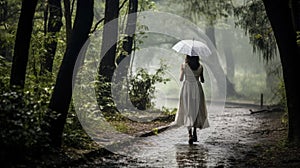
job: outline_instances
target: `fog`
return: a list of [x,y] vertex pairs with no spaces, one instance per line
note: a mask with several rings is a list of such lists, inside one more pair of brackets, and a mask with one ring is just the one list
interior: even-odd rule
[[[216,51],[218,54],[218,59],[223,70],[229,81],[233,83],[235,90],[240,96],[226,96],[226,101],[254,103],[259,103],[261,94],[264,94],[264,104],[270,104],[275,103],[278,101],[274,95],[274,88],[276,88],[279,83],[280,75],[266,72],[273,71],[269,68],[280,67],[279,64],[278,58],[272,60],[267,64],[258,53],[254,53],[248,37],[243,30],[234,26],[234,18],[228,18],[225,22],[225,20],[218,21],[215,27]],[[184,62],[184,55],[177,53],[170,48],[180,39],[178,39],[165,34],[161,34],[153,32],[144,34],[139,37],[142,42],[137,44],[138,50],[135,50],[133,64],[133,74],[138,67],[146,68],[150,73],[154,73],[159,66],[161,61],[168,65],[165,77],[172,80],[166,84],[156,84],[155,102],[156,106],[160,108],[163,106],[177,108],[178,99],[181,83],[179,80],[180,64]],[[181,5],[175,4],[171,5],[166,1],[157,1],[157,10],[170,13],[184,17],[184,12]],[[211,96],[211,82],[207,82],[203,86],[208,101]],[[205,24],[203,20],[191,21],[204,32],[205,28]],[[212,80],[206,68],[204,70],[206,81]],[[206,65],[204,60],[202,64]],[[165,24],[163,21],[161,24]]]

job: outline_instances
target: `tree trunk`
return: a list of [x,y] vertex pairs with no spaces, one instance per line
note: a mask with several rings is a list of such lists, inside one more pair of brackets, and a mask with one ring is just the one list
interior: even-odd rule
[[101,54],[100,52],[101,61],[99,67],[98,72],[100,79],[100,83],[104,83],[106,87],[96,91],[99,92],[101,96],[98,101],[100,106],[103,106],[102,112],[105,112],[104,115],[109,114],[109,115],[115,112],[115,110],[107,106],[107,104],[114,104],[113,99],[112,101],[111,84],[113,75],[116,68],[116,53],[118,38],[118,27],[119,7],[119,0],[106,0],[105,5],[105,15],[103,33],[102,39]]
[[40,74],[44,74],[48,72],[52,73],[53,64],[54,58],[56,52],[58,35],[57,34],[60,30],[62,26],[62,13],[61,0],[48,0],[48,5],[50,16],[49,14],[48,24],[45,42],[45,46],[46,52],[42,59],[41,65],[41,69]]
[[222,30],[222,40],[225,41],[223,48],[226,60],[226,74],[227,78],[231,81],[233,81],[235,72],[235,66],[233,56],[232,47],[233,47],[231,42],[233,39],[233,34],[231,30],[225,29],[227,30]]
[[280,0],[263,0],[266,12],[271,24],[275,36],[279,51],[282,66],[284,82],[285,86],[286,97],[288,112],[288,120],[289,127],[288,138],[290,142],[294,142],[300,145],[300,111],[298,103],[299,83],[296,77],[299,76],[297,72],[298,70],[296,62],[298,62],[296,57],[299,57],[299,54],[296,41],[296,33],[293,27],[293,21],[291,9],[289,7],[289,2]]
[[104,77],[105,82],[111,82],[114,71],[116,67],[116,61],[115,63],[116,54],[116,50],[118,38],[118,19],[117,19],[119,15],[119,0],[106,0],[105,7],[105,15],[103,33],[103,37],[101,49],[101,60],[99,68],[99,72],[100,76]]
[[58,147],[61,146],[63,129],[65,124],[72,95],[72,84],[73,70],[79,53],[82,47],[88,38],[89,33],[92,25],[93,19],[93,8],[94,0],[77,0],[77,6],[76,15],[74,23],[74,27],[71,38],[70,47],[66,51],[59,71],[54,89],[50,102],[49,106],[50,112],[55,114],[57,118],[48,117],[54,114],[48,114],[45,119],[49,121],[49,128],[46,128],[49,132],[50,143],[53,145]]
[[43,15],[44,17],[44,23],[43,28],[45,29],[43,30],[44,32],[45,37],[47,33],[48,17],[49,13],[49,8],[48,4],[50,4],[46,1],[45,0],[44,11]]
[[22,88],[24,88],[25,82],[26,71],[29,53],[30,44],[32,29],[33,31],[33,19],[35,11],[37,4],[37,0],[23,0],[22,3],[21,13],[20,16],[16,35],[14,51],[12,67],[11,72],[10,82],[10,86],[16,86]]
[[134,34],[136,30],[137,14],[138,4],[138,0],[129,0],[129,6],[128,15],[129,15],[127,19],[127,23],[125,32],[126,36],[125,36],[122,48],[123,48],[124,52],[122,52],[120,56],[119,56],[117,60],[117,64],[119,64],[125,57],[130,56],[131,52],[132,52],[133,46]]
[[70,41],[72,33],[72,24],[71,9],[71,5],[70,0],[64,0],[64,12],[66,27],[66,34],[67,48],[69,47],[70,43]]
[[133,48],[134,38],[136,29],[137,15],[138,4],[138,0],[129,0],[128,13],[127,22],[126,24],[125,35],[122,46],[122,51],[116,61],[118,65],[118,78],[113,82],[118,83],[123,83],[125,86],[126,90],[120,91],[126,93],[126,99],[125,97],[126,102],[125,102],[121,100],[121,102],[116,102],[119,100],[114,100],[117,104],[124,104],[124,102],[126,107],[127,107],[127,103],[129,103],[129,80],[128,75],[131,62],[132,58],[131,55]]
[[[220,91],[221,90],[226,89],[227,96],[239,96],[239,95],[235,90],[233,83],[231,82],[230,81],[226,75],[226,88],[221,88],[219,87],[224,87],[220,85],[222,84],[218,84]],[[220,63],[217,57],[210,57],[210,59],[211,61],[206,64],[209,64],[211,68],[215,68],[216,72],[220,73],[224,73],[225,74],[222,68],[221,67]],[[210,38],[211,42],[215,45],[213,46],[216,47],[217,49],[215,35],[215,30],[214,26],[208,26],[205,31],[206,35]],[[216,65],[217,64],[219,65]]]

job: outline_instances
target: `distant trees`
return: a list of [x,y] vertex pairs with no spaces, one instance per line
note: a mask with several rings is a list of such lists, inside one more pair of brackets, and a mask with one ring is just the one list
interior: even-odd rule
[[[218,19],[222,19],[227,17],[230,15],[232,15],[234,7],[233,6],[231,0],[223,0],[207,1],[197,0],[195,1],[186,1],[184,2],[185,10],[191,20],[205,20],[206,27],[205,28],[205,32],[206,34],[209,38],[214,46],[214,47],[218,48],[215,37],[215,24],[217,23]],[[236,92],[234,85],[227,75],[226,76],[226,88],[218,88],[222,90],[225,89],[227,90],[227,96],[239,96],[241,95]],[[224,73],[219,61],[218,58],[213,56],[214,57],[209,57],[210,61],[206,63],[212,68],[214,68],[216,72]],[[227,54],[231,52],[227,49],[226,55],[225,55],[228,60],[232,61],[232,56]],[[221,83],[220,85],[219,83],[218,87],[222,87]],[[226,65],[231,66],[229,63]]]
[[[262,56],[264,60],[268,61],[274,58],[277,54],[277,48],[279,51],[281,64],[282,66],[288,112],[289,128],[288,139],[292,142],[300,143],[300,116],[297,96],[299,83],[295,79],[297,75],[296,65],[296,58],[299,57],[300,51],[300,44],[299,39],[300,35],[300,4],[299,0],[252,0],[246,1],[240,6],[234,6],[232,0],[224,1],[205,1],[199,0],[197,1],[187,1],[183,3],[187,9],[187,13],[191,19],[202,17],[206,18],[213,23],[218,17],[227,17],[233,10],[236,17],[235,23],[242,28],[249,34],[250,44],[252,44],[254,52],[258,52]],[[213,37],[213,31],[207,31],[208,36]],[[227,79],[227,84],[231,86],[229,81]],[[214,39],[215,38],[211,38],[213,43]],[[229,87],[226,91],[230,91]]]
[[[46,38],[44,44],[45,42],[45,49],[46,51],[42,58],[40,72],[42,74],[44,74],[48,72],[52,73],[53,64],[55,53],[56,55],[57,43],[57,37],[63,24],[62,23],[62,11],[61,0],[49,0],[45,3],[48,3],[45,10],[46,10],[45,14],[46,14],[44,22],[45,22],[45,26],[47,26],[45,32]],[[49,12],[49,17],[48,15]]]

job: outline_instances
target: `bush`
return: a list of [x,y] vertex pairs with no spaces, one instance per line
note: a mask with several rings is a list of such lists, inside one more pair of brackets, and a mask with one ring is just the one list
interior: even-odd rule
[[9,83],[9,63],[2,59],[0,62],[1,79],[0,77],[0,112],[0,154],[1,160],[16,162],[15,161],[23,158],[30,153],[34,153],[39,152],[49,147],[48,141],[46,138],[47,133],[42,131],[41,126],[47,124],[43,122],[44,114],[47,108],[52,89],[50,86],[51,82],[46,78],[40,78],[38,84],[28,76],[27,78],[29,83],[24,89],[10,88]]
[[151,100],[156,97],[154,97],[155,89],[155,84],[158,83],[164,83],[164,84],[171,79],[165,78],[163,76],[167,67],[168,66],[162,63],[161,64],[160,68],[156,70],[155,74],[150,74],[143,68],[138,69],[137,73],[130,79],[130,83],[129,94],[132,104],[140,110],[145,110],[154,106],[153,102]]

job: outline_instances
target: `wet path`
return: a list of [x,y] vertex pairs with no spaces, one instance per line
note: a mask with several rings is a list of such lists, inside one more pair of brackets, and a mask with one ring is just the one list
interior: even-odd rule
[[152,136],[141,139],[131,145],[126,156],[115,155],[102,158],[97,158],[89,162],[86,166],[91,167],[171,167],[169,168],[178,167],[230,167],[231,163],[237,159],[236,150],[247,151],[247,145],[252,143],[258,141],[257,136],[252,136],[259,130],[268,128],[273,122],[280,122],[281,113],[272,113],[272,119],[269,114],[250,114],[249,109],[253,109],[255,110],[260,107],[245,105],[226,105],[224,112],[209,115],[210,127],[203,130],[198,130],[198,138],[199,142],[194,143],[194,145],[188,145],[188,138],[187,129],[183,127],[169,129],[155,136]]

